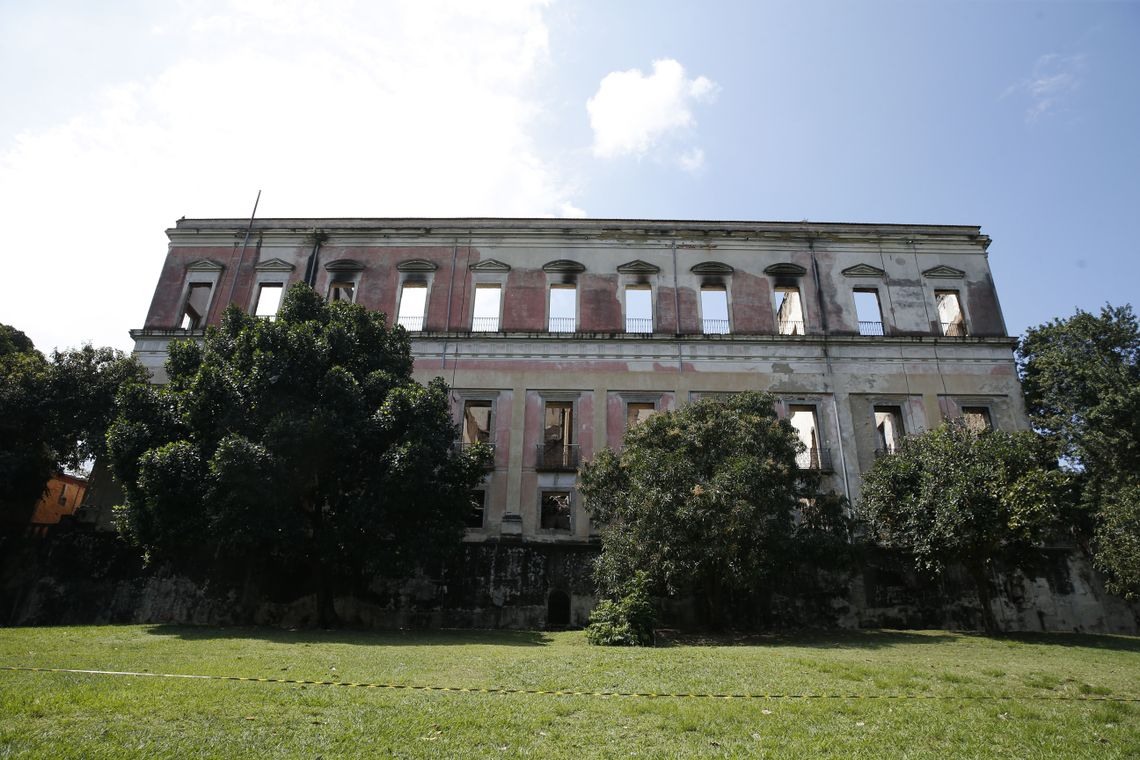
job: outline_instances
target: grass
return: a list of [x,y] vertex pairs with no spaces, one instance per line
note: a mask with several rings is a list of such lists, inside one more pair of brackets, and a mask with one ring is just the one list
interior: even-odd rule
[[946,632],[851,632],[676,642],[651,650],[591,648],[579,632],[555,633],[446,631],[406,633],[309,632],[156,626],[0,629],[0,665],[483,688],[673,693],[842,694],[843,698],[755,699],[662,698],[401,690],[0,670],[0,757],[483,757],[673,757],[712,756],[877,758],[972,757],[1140,758],[1140,703],[1105,698],[1140,698],[1140,639],[1108,636],[1039,635],[995,638]]

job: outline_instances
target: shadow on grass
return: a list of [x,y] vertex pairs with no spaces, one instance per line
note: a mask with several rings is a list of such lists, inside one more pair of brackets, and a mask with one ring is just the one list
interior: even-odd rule
[[146,632],[152,635],[172,637],[187,641],[226,639],[246,639],[285,644],[344,644],[366,646],[435,646],[468,645],[517,646],[529,647],[542,646],[550,643],[550,637],[542,631],[471,630],[448,629],[444,630],[410,630],[388,631],[285,629],[266,627],[233,627],[193,626],[164,624],[149,627]]
[[800,647],[826,649],[881,649],[908,645],[941,643],[952,640],[958,635],[947,632],[919,632],[875,630],[841,631],[813,630],[762,634],[695,634],[669,631],[658,635],[658,646],[730,646],[753,647]]
[[659,633],[657,646],[722,646],[793,647],[827,649],[876,649],[945,643],[960,639],[989,640],[995,642],[1012,642],[1029,645],[1045,645],[1136,652],[1140,652],[1140,637],[1101,634],[1053,633],[1024,633],[990,634],[968,631],[917,631],[864,629],[852,631],[836,631],[818,630],[764,634],[697,634],[668,631]]

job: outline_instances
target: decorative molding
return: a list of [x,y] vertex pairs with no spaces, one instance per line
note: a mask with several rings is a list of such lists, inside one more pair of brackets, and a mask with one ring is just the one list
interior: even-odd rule
[[201,259],[191,263],[187,267],[187,271],[198,272],[220,272],[225,268],[222,264],[206,259]]
[[490,259],[474,263],[469,266],[470,270],[478,272],[507,272],[511,270],[510,265],[494,259]]
[[697,264],[690,268],[690,272],[701,275],[729,275],[734,272],[734,268],[726,264],[719,262],[711,261]]
[[769,266],[764,269],[764,273],[771,276],[803,277],[807,271],[805,267],[790,263],[778,263]]
[[279,258],[276,258],[258,263],[255,267],[255,271],[286,272],[290,272],[295,269],[294,265],[287,262]]
[[324,267],[327,271],[334,272],[355,272],[364,270],[364,265],[358,261],[350,259],[339,259],[325,264]]
[[923,272],[923,276],[930,278],[955,279],[959,279],[964,278],[966,273],[962,270],[957,269],[946,265],[939,265]]
[[544,271],[550,273],[580,273],[586,271],[586,267],[579,262],[562,259],[549,262],[542,267]]
[[401,262],[397,265],[397,270],[401,272],[432,272],[438,270],[438,265],[429,261],[422,259],[412,259]]
[[886,274],[884,270],[865,263],[861,263],[842,270],[843,275],[849,277],[872,277],[881,278]]
[[617,267],[617,272],[623,274],[657,274],[661,271],[659,267],[642,260],[634,260]]

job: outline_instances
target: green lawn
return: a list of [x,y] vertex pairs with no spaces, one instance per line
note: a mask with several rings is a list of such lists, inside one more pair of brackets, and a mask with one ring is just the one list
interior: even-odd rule
[[734,699],[459,692],[0,670],[0,757],[297,757],[388,756],[669,757],[714,756],[875,758],[912,757],[1140,758],[1140,701],[1140,682],[1140,638],[1099,636],[1043,635],[994,638],[943,632],[863,632],[793,635],[670,645],[649,650],[590,648],[581,633],[454,632],[378,633],[310,632],[153,626],[0,629],[0,665],[449,687],[610,692],[842,695]]

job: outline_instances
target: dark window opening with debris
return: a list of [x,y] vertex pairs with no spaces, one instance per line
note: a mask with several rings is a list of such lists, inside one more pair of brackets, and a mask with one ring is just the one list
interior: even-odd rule
[[328,301],[344,301],[350,303],[354,303],[355,289],[355,283],[350,281],[335,281],[330,284]]
[[975,406],[965,406],[961,408],[962,419],[966,428],[976,433],[980,433],[992,429],[992,422],[989,409],[985,407]]
[[901,445],[904,432],[901,407],[895,406],[874,406],[874,415],[877,438],[876,455],[887,455],[896,453]]
[[567,532],[571,531],[570,491],[543,491],[541,499],[541,506],[540,529]]
[[181,328],[189,330],[198,329],[204,325],[207,309],[209,305],[212,288],[212,283],[190,283],[181,321]]
[[484,523],[486,496],[486,490],[479,489],[471,491],[469,495],[469,508],[466,519],[465,527],[475,529],[484,527]]
[[462,442],[466,445],[478,442],[491,444],[492,404],[491,400],[469,400],[464,403],[463,416]]

